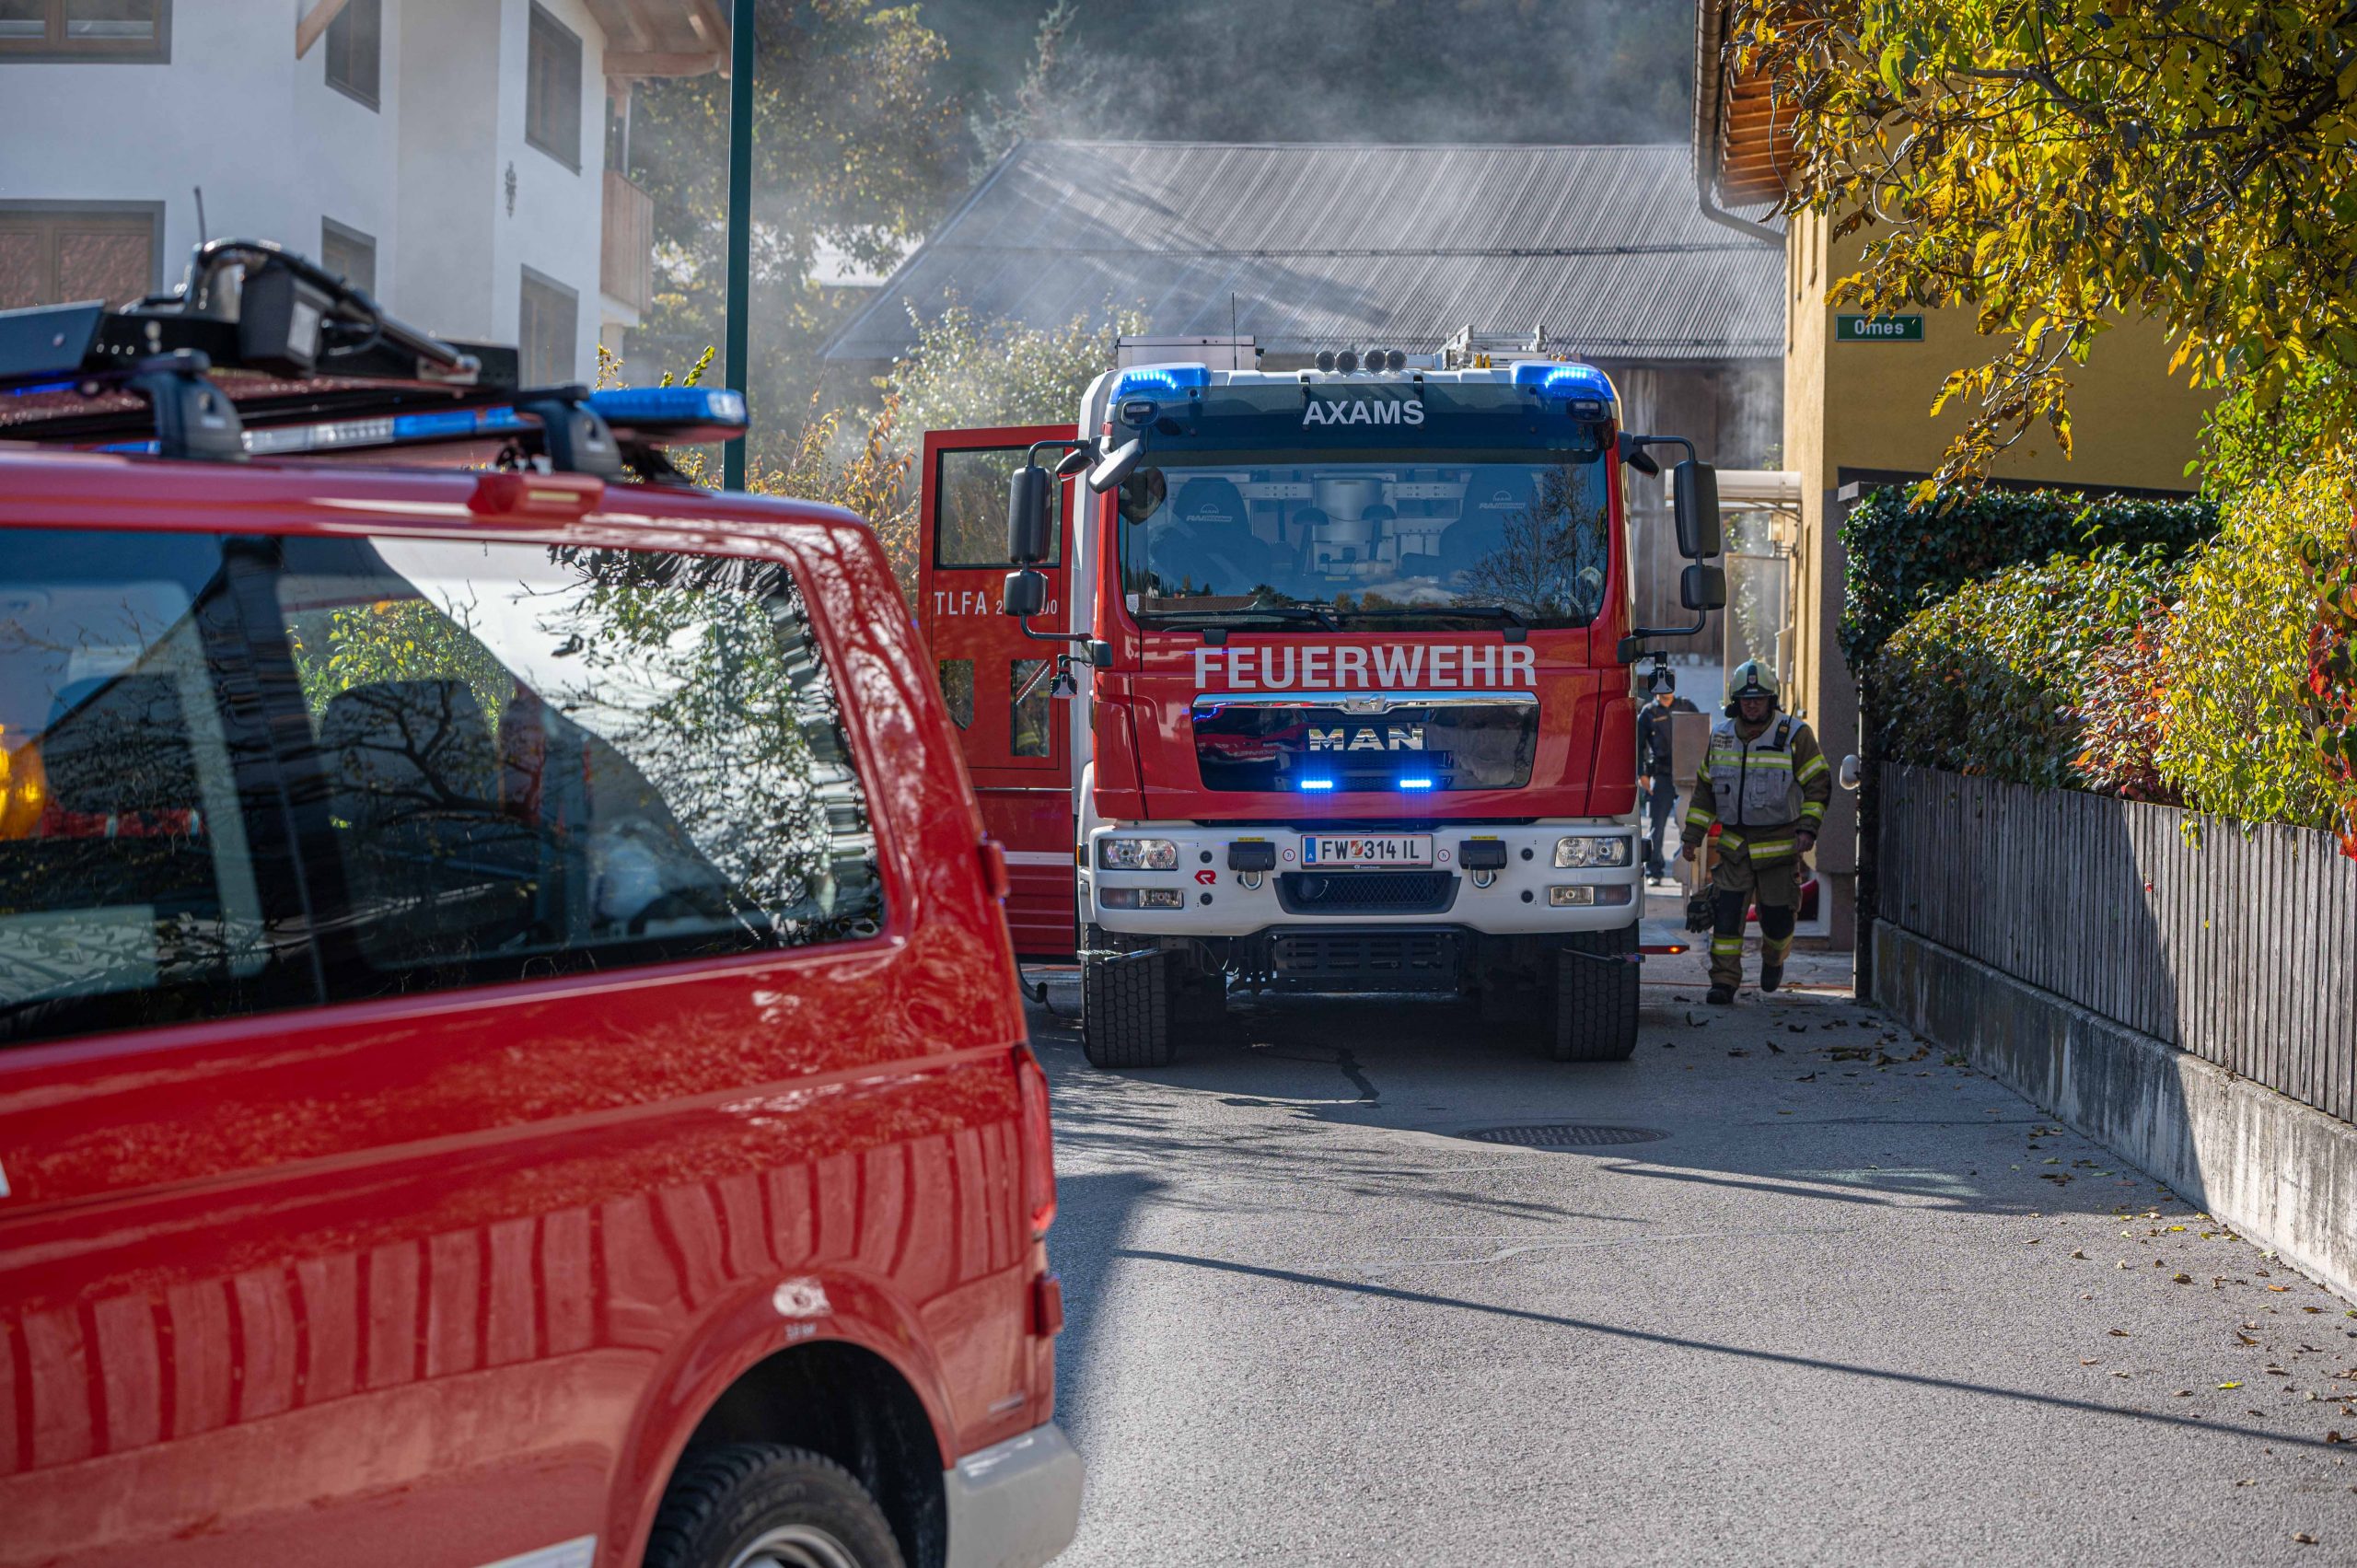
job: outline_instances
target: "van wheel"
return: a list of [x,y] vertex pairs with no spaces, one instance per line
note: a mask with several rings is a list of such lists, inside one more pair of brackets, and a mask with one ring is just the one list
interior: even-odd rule
[[772,1444],[740,1444],[718,1447],[700,1456],[675,1478],[661,1504],[644,1561],[646,1568],[902,1568],[903,1559],[883,1512],[864,1487],[843,1468],[810,1451]]
[[1635,929],[1573,936],[1555,957],[1556,971],[1548,1039],[1549,1055],[1556,1062],[1626,1061],[1633,1053],[1637,1036],[1640,966],[1625,957],[1635,949]]
[[1113,955],[1092,954],[1084,958],[1082,969],[1082,1034],[1085,1055],[1091,1065],[1101,1068],[1153,1068],[1167,1065],[1171,1058],[1169,1022],[1171,993],[1168,955],[1159,951]]

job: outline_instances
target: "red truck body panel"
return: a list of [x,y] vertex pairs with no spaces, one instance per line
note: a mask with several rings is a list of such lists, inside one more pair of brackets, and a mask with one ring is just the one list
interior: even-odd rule
[[1044,1251],[1029,1225],[1019,1076],[1025,1029],[1006,924],[985,886],[982,820],[954,763],[956,738],[872,532],[834,509],[674,489],[604,486],[575,521],[502,509],[472,474],[318,466],[205,466],[85,456],[0,454],[0,552],[18,528],[480,539],[753,556],[788,564],[807,599],[869,801],[888,917],[866,939],[0,1048],[0,1562],[479,1564],[594,1535],[599,1563],[636,1563],[671,1467],[714,1399],[748,1367],[799,1343],[855,1344],[887,1363],[923,1405],[943,1463],[1049,1420],[1053,1345],[1032,1320]]
[[[1042,661],[1069,646],[1030,639],[999,609],[1004,580],[1004,472],[1034,442],[1071,439],[1074,426],[1051,424],[926,433],[922,459],[918,619],[945,689],[953,686],[968,699],[954,714],[961,754],[990,835],[1006,847],[1011,889],[1005,910],[1017,952],[1042,958],[1070,958],[1074,948],[1071,737],[1062,704],[1042,685],[1018,713],[1014,692]],[[1070,551],[1061,548],[1046,570],[1051,590],[1041,626],[1062,626],[1070,598]],[[1064,483],[1060,537],[1068,526],[1074,485]],[[951,470],[961,459],[975,465],[969,475]],[[942,528],[945,507],[958,527]]]

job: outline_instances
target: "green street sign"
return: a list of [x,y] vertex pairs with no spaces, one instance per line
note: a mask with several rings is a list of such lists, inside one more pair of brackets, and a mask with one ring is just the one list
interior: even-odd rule
[[1836,317],[1836,341],[1844,343],[1860,342],[1922,342],[1923,338],[1923,318],[1920,315],[1906,315],[1877,318],[1841,313]]

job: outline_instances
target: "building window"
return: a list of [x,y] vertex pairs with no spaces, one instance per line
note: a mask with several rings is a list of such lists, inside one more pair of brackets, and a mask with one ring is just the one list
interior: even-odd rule
[[536,3],[530,8],[527,69],[526,140],[576,172],[581,168],[582,97],[582,46],[580,39]]
[[117,206],[73,203],[0,203],[0,310],[99,299],[117,306],[136,299],[157,287],[160,205],[149,204]]
[[578,294],[527,266],[523,271],[519,314],[518,337],[521,378],[526,387],[544,387],[570,383],[575,379],[575,348],[578,316]]
[[379,75],[381,46],[381,0],[348,0],[331,23],[324,37],[327,84],[375,110],[379,104]]
[[343,276],[349,283],[373,295],[376,288],[376,241],[371,236],[331,219],[323,218],[319,261],[327,272]]
[[15,59],[82,60],[165,64],[169,58],[169,0],[0,0],[0,57]]

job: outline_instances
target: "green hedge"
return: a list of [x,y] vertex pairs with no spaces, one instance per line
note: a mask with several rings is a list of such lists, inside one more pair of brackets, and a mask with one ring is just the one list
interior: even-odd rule
[[1906,486],[1871,491],[1851,510],[1841,530],[1847,559],[1846,601],[1840,639],[1853,670],[1863,670],[1910,616],[1970,583],[2020,563],[2043,562],[2052,555],[2085,557],[2107,547],[2158,550],[2166,559],[2177,558],[2218,531],[2218,507],[2209,501],[2089,498],[2078,493],[1985,490],[1972,496],[1944,495],[1927,506],[1910,506]]
[[1882,757],[2045,787],[2104,787],[2121,766],[2118,743],[2097,744],[2120,724],[2112,711],[2121,689],[2113,662],[2155,606],[2166,603],[2177,568],[2160,546],[2107,548],[2082,560],[2060,553],[2036,563],[2012,566],[1971,583],[1918,613],[1890,637],[1864,676]]

